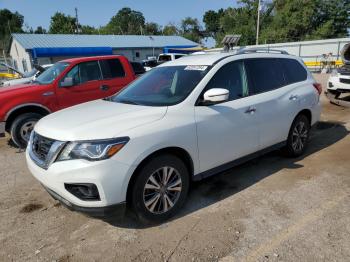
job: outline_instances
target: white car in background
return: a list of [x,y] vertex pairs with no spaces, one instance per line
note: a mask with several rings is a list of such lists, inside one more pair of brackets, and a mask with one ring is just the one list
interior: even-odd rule
[[117,94],[109,98],[78,105],[46,116],[36,124],[26,151],[26,157],[29,170],[53,197],[72,209],[98,216],[114,211],[122,213],[127,203],[143,222],[161,222],[173,216],[185,202],[191,180],[199,180],[221,172],[269,151],[282,148],[291,156],[298,157],[305,152],[311,128],[320,118],[320,97],[321,89],[307,69],[300,58],[286,54],[254,53],[250,49],[236,54],[226,53],[189,56],[160,65],[130,84]]
[[182,57],[187,56],[187,54],[173,53],[164,53],[159,55],[157,60],[158,64],[165,63],[163,62],[173,61]]
[[327,89],[328,92],[337,96],[338,96],[343,93],[350,93],[350,65],[345,65],[333,71],[330,76],[328,80]]
[[[29,83],[33,81],[43,72],[52,66],[54,64],[46,64],[44,65],[34,65],[34,67],[31,71],[23,73],[16,70],[22,77],[21,78],[4,81],[2,84],[2,86],[6,87],[7,86],[11,86],[21,84],[25,84]],[[9,69],[13,70],[15,69],[11,68]]]

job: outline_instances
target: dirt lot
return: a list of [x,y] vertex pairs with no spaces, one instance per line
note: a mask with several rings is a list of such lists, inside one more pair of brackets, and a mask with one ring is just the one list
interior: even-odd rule
[[[349,261],[350,253],[350,153],[350,110],[329,104],[323,96],[324,105],[321,125],[313,130],[309,148],[306,155],[298,159],[285,159],[275,152],[245,164],[218,176],[194,184],[184,210],[173,220],[163,225],[152,227],[143,227],[130,216],[121,221],[111,223],[87,217],[81,214],[69,211],[53,200],[27,170],[23,153],[8,145],[8,139],[0,139],[0,261],[219,261]],[[324,83],[325,76],[316,76]]]

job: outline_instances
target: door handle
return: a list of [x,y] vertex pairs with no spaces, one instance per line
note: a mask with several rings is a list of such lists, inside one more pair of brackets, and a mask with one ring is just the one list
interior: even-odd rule
[[252,114],[256,112],[256,108],[252,107],[250,107],[244,112],[247,113]]
[[298,95],[291,95],[289,98],[289,100],[295,101],[296,100],[299,98]]
[[100,90],[104,91],[108,91],[109,90],[109,86],[107,85],[101,85],[100,88]]

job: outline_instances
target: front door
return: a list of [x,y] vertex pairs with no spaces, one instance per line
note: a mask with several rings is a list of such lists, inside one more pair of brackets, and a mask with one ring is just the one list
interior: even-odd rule
[[248,84],[243,63],[240,61],[235,61],[227,64],[220,68],[207,85],[204,91],[214,88],[224,88],[230,90],[229,101],[222,103],[210,106],[199,105],[195,107],[195,116],[197,128],[198,146],[201,173],[255,152],[259,147],[257,122],[255,109],[256,97],[252,97],[248,96]]
[[[89,101],[99,99],[108,96],[108,89],[104,89],[102,85],[102,80],[101,71],[99,66],[98,61],[89,61],[87,62],[83,62],[74,66],[61,80],[58,85],[57,92],[58,101],[61,107],[64,108]],[[68,87],[64,87],[60,84],[65,81],[66,78],[71,78],[73,81],[73,85]]]

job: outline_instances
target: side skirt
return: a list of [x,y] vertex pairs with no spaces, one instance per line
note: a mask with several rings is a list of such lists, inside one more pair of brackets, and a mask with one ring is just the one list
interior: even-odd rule
[[196,175],[193,176],[192,180],[195,181],[199,181],[203,179],[220,173],[227,170],[251,160],[260,156],[276,150],[281,148],[285,146],[287,142],[285,141],[284,141],[256,152],[243,157],[237,159],[219,166],[200,173]]

